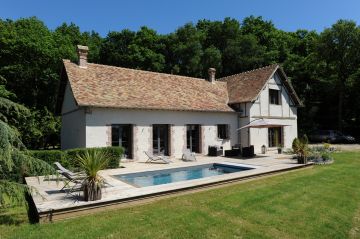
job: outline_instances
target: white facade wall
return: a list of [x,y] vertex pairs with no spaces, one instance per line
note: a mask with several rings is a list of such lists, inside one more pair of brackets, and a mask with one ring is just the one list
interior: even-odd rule
[[[134,142],[134,159],[145,159],[146,157],[143,152],[152,149],[152,124],[167,124],[171,125],[171,147],[172,155],[177,158],[181,157],[183,149],[186,147],[186,124],[197,124],[201,125],[202,135],[202,154],[208,154],[208,145],[215,145],[222,146],[226,149],[230,149],[232,145],[237,143],[237,113],[231,113],[192,112],[178,111],[135,110],[97,108],[92,108],[91,113],[86,113],[86,147],[98,147],[107,146],[109,142],[109,136],[108,129],[110,124],[134,124],[133,136]],[[229,124],[230,139],[226,140],[217,139],[217,124]]]
[[78,108],[72,93],[69,83],[66,84],[64,99],[62,107],[62,112],[61,143],[61,148],[64,149],[83,147],[85,147],[85,114],[84,109]]
[[[249,114],[248,119],[250,122],[256,119],[263,118],[270,122],[279,123],[279,124],[288,125],[283,127],[283,142],[285,148],[291,148],[292,143],[293,139],[298,136],[297,131],[297,108],[291,105],[294,105],[286,89],[283,85],[278,75],[275,73],[274,75],[263,88],[257,100],[251,105]],[[269,144],[268,139],[268,129],[264,128],[260,129],[253,128],[249,129],[250,133],[250,144],[254,146],[256,154],[261,152],[261,146],[265,145],[267,148]],[[269,89],[279,90],[281,95],[281,105],[274,105],[269,103]],[[244,142],[248,143],[248,138],[241,137],[242,141],[242,145],[250,145],[243,143]],[[247,129],[242,131],[248,131]]]
[[[250,123],[250,117],[249,119],[252,103],[248,102],[244,103],[241,103],[240,106],[240,112],[241,112],[238,116],[238,123],[239,127],[237,128],[240,128]],[[239,143],[242,146],[240,147],[245,147],[249,145],[250,131],[247,129],[243,129],[236,132],[238,133]]]

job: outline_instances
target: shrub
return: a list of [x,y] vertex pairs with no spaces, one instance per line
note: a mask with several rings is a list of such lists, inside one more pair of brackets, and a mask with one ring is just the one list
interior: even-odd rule
[[75,149],[67,150],[65,152],[66,163],[63,165],[72,168],[76,168],[80,167],[76,159],[78,155],[82,155],[86,152],[90,150],[93,150],[102,152],[108,156],[109,160],[107,168],[117,168],[119,167],[121,158],[123,154],[123,148],[121,147],[103,147],[99,148],[79,148]]
[[64,152],[60,150],[30,150],[29,149],[28,154],[33,157],[44,161],[51,165],[53,165],[54,162],[58,162],[62,163],[64,158]]
[[109,160],[107,168],[118,168],[120,165],[120,161],[123,155],[124,151],[125,150],[121,147],[103,147],[105,148],[100,148],[109,158]]
[[76,159],[78,155],[82,155],[91,149],[92,150],[103,152],[105,154],[109,157],[109,162],[107,168],[115,168],[119,167],[121,158],[123,154],[123,147],[102,147],[100,148],[79,148],[61,151],[62,150],[35,150],[29,151],[29,155],[42,160],[52,165],[57,161],[61,163],[65,167],[72,169],[76,169],[80,166]]
[[321,154],[321,157],[323,161],[328,161],[332,160],[332,158],[329,152],[325,152]]
[[324,143],[323,146],[325,150],[330,151],[331,146],[332,145],[328,143]]

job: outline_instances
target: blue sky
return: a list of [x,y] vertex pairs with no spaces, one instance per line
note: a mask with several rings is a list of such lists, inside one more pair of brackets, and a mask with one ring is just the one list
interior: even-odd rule
[[262,16],[267,20],[271,20],[278,28],[288,31],[293,31],[297,29],[304,29],[322,31],[325,27],[329,27],[340,18],[353,20],[360,24],[360,0],[299,0],[295,1],[287,0],[196,0],[180,0],[176,1],[164,0],[133,0],[129,1],[115,0],[43,0],[0,0],[0,18],[4,19],[8,18],[13,20],[23,17],[35,16],[44,21],[47,26],[53,29],[64,22],[74,22],[84,31],[95,30],[104,36],[110,31],[118,31],[125,28],[136,30],[141,26],[145,25],[161,33],[168,33],[188,22],[195,22],[200,19],[222,20],[226,17],[231,17],[240,20],[249,15]]

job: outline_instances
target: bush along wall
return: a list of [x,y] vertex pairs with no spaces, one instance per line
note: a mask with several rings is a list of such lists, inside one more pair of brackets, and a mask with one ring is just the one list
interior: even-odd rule
[[28,152],[30,156],[44,161],[51,165],[53,165],[54,162],[63,162],[64,160],[64,152],[60,150],[29,150]]
[[36,158],[40,159],[52,165],[55,162],[59,162],[65,167],[72,169],[77,169],[79,166],[76,161],[77,154],[82,154],[88,150],[98,150],[104,152],[110,158],[107,168],[118,168],[120,165],[120,161],[124,151],[122,147],[100,147],[98,148],[79,148],[67,150],[29,150],[28,153],[32,156]]
[[98,150],[103,152],[110,158],[109,161],[107,168],[118,168],[120,165],[120,161],[123,154],[123,148],[121,147],[103,147],[99,148],[80,148],[72,149],[64,151],[65,153],[65,159],[64,166],[66,165],[67,167],[72,168],[77,168],[80,166],[77,163],[76,159],[77,155],[82,154],[88,150]]

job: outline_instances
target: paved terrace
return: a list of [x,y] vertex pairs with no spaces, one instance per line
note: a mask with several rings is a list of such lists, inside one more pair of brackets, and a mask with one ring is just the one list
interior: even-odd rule
[[[144,161],[128,162],[121,163],[124,168],[110,169],[101,171],[100,173],[109,185],[103,189],[102,199],[98,201],[88,202],[82,201],[81,196],[76,198],[59,190],[64,186],[63,181],[57,181],[54,179],[46,179],[43,177],[26,177],[26,183],[36,189],[32,194],[33,200],[41,220],[45,220],[41,218],[46,216],[47,220],[52,220],[52,214],[59,212],[64,213],[65,211],[84,210],[89,210],[85,208],[98,208],[105,205],[112,205],[122,203],[128,199],[135,198],[140,199],[150,195],[166,194],[166,192],[173,192],[222,182],[240,180],[243,178],[254,177],[258,175],[268,174],[272,172],[289,170],[301,167],[288,155],[271,154],[273,155],[258,155],[257,157],[249,159],[219,157],[197,156],[197,162],[184,162],[178,159],[173,159],[173,163],[167,164],[155,163],[149,164]],[[193,166],[212,163],[221,163],[221,162],[241,164],[249,165],[255,168],[250,170],[198,179],[153,186],[143,187],[137,187],[116,179],[112,175],[176,168]]]

